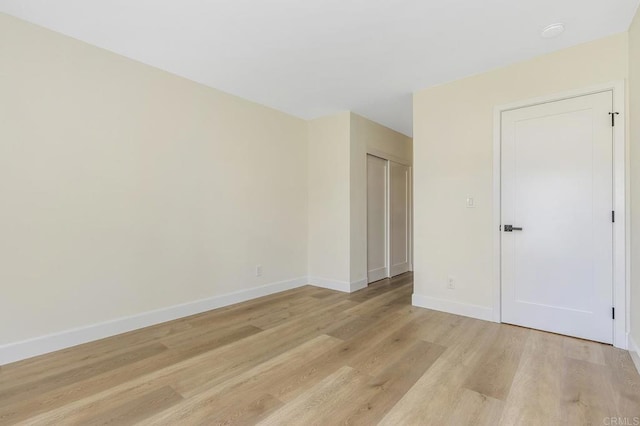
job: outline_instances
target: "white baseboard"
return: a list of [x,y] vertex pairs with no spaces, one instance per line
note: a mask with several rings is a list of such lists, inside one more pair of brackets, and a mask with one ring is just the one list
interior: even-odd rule
[[63,331],[18,342],[0,345],[0,365],[6,364],[81,344],[153,325],[253,299],[307,285],[308,281],[307,276],[295,279],[278,282],[222,295],[159,309],[127,317],[120,318],[96,324]]
[[420,295],[414,293],[412,296],[412,304],[415,306],[454,314],[489,321],[493,321],[493,309],[487,307],[443,299]]
[[313,285],[313,286],[325,288],[329,289],[348,293],[351,292],[351,287],[349,282],[343,281],[334,280],[318,277],[310,276],[308,280],[309,284]]
[[368,286],[367,278],[364,278],[359,280],[351,282],[350,285],[350,292],[354,292],[365,288]]
[[628,337],[628,341],[629,351],[632,359],[639,374],[640,372],[640,347],[633,339],[630,334]]
[[386,267],[382,267],[382,268],[375,269],[370,271],[368,271],[368,283],[374,282],[388,277],[387,269]]
[[311,276],[308,280],[308,284],[315,286],[348,293],[351,293],[364,288],[368,285],[366,278],[352,282],[333,280],[319,277],[315,277]]

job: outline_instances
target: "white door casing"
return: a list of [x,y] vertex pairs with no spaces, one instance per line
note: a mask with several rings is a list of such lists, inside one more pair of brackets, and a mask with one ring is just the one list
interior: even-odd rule
[[494,284],[492,293],[493,305],[493,321],[502,322],[501,295],[501,239],[502,233],[498,231],[501,221],[501,117],[503,112],[515,109],[606,91],[613,91],[613,112],[618,112],[613,130],[614,206],[616,217],[614,228],[614,245],[613,298],[615,310],[613,345],[618,348],[625,349],[629,348],[628,335],[630,324],[630,287],[628,278],[630,274],[630,258],[629,213],[630,205],[627,201],[630,197],[629,147],[626,143],[625,81],[619,80],[583,88],[526,99],[494,107],[493,170],[493,258]]
[[411,182],[410,167],[390,161],[389,163],[390,189],[390,266],[390,276],[395,276],[401,274],[410,270],[411,256],[410,244],[411,244],[410,236],[411,190]]
[[380,280],[389,276],[388,258],[388,161],[375,156],[367,155],[367,275],[368,283]]
[[[613,138],[609,113],[612,109],[613,91],[602,92],[530,106],[503,112],[501,120],[501,223],[503,227],[501,234],[502,321],[608,343],[613,343],[613,323],[611,312],[613,304],[613,226],[610,213],[614,210],[613,171]],[[523,227],[522,231],[505,232],[504,225]]]

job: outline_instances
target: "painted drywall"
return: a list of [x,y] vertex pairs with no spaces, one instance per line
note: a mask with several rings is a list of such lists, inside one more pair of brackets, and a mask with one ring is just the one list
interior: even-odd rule
[[[277,111],[234,97],[5,15],[0,15],[0,280],[0,345],[51,333],[306,276],[307,270],[307,122]],[[255,265],[262,265],[263,275],[256,278]]]
[[413,143],[412,138],[376,123],[361,116],[351,113],[350,141],[350,223],[350,276],[351,282],[366,283],[367,275],[367,160],[367,153],[408,165],[412,165]]
[[[429,300],[441,308],[490,318],[494,300],[493,253],[493,198],[492,182],[493,174],[493,115],[495,106],[627,78],[627,34],[623,33],[543,56],[522,63],[417,92],[414,96],[414,250],[415,280],[414,299]],[[448,275],[455,276],[455,290],[446,289]],[[465,208],[465,201],[468,196],[475,198],[475,208]]]
[[402,164],[411,165],[413,160],[413,140],[412,138],[368,119],[352,112],[351,117],[351,135],[352,143],[360,146],[364,146],[367,153],[373,154]]
[[630,335],[636,346],[640,344],[640,9],[636,14],[628,34],[629,70],[629,103],[628,122],[630,134],[629,142],[630,148],[631,194],[631,317]]
[[370,153],[410,165],[412,160],[412,139],[404,135],[351,112],[344,112],[309,121],[309,160],[309,281],[313,284],[346,291],[354,291],[367,285],[366,195],[366,154]]
[[348,292],[350,284],[349,233],[350,222],[349,217],[350,202],[349,183],[350,112],[345,112],[308,121],[308,186],[309,190],[308,221],[308,271],[311,283]]

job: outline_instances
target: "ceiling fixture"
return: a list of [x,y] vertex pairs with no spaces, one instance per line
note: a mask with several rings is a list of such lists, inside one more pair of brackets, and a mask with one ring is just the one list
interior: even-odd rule
[[557,23],[549,25],[542,30],[541,35],[544,38],[552,38],[557,36],[564,32],[565,26],[564,28],[564,24],[560,23]]

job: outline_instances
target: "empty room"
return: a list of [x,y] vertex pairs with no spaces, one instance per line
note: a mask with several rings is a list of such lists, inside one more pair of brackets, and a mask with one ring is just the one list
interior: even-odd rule
[[640,0],[403,1],[113,0],[0,0],[0,425],[571,425],[640,426]]

